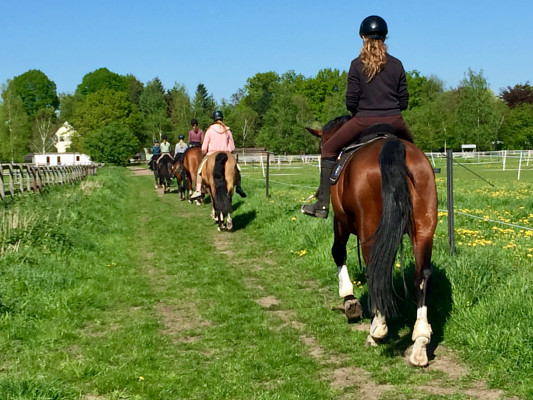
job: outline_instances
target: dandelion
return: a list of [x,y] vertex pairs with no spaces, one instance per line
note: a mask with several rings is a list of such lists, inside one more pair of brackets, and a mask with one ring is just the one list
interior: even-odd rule
[[305,255],[306,253],[307,255],[307,250],[303,249],[298,252],[298,256],[301,257]]
[[533,236],[533,231],[526,231],[524,234],[526,237]]
[[145,378],[143,376],[139,376],[139,381],[143,381]]
[[296,217],[292,217],[291,220],[292,221],[296,221]]

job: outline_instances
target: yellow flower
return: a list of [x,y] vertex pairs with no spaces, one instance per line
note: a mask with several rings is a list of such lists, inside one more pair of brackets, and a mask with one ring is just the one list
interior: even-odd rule
[[307,250],[303,249],[304,250],[300,250],[298,254],[300,257],[301,257],[306,254],[307,254]]
[[143,376],[139,376],[139,381],[143,381],[144,379],[144,377]]
[[531,236],[533,236],[533,231],[526,231],[525,234],[526,237]]
[[292,217],[291,220],[292,221],[296,221],[296,217]]

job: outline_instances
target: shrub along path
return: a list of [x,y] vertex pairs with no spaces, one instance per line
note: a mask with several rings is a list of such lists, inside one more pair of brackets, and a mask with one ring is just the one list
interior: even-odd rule
[[[332,270],[311,268],[305,257],[305,249],[295,254],[290,245],[279,249],[272,238],[284,229],[277,220],[286,219],[287,210],[276,216],[262,212],[265,200],[260,187],[247,186],[250,196],[244,200],[233,198],[235,233],[219,233],[209,217],[210,205],[199,207],[180,201],[175,193],[158,196],[151,176],[137,176],[123,169],[105,168],[85,184],[48,194],[32,229],[39,239],[23,238],[18,251],[0,258],[3,275],[0,285],[2,319],[0,323],[0,399],[380,399],[508,399],[501,390],[488,389],[483,380],[468,371],[451,352],[439,347],[429,369],[415,369],[407,365],[402,355],[410,336],[408,329],[398,330],[388,343],[376,349],[364,347],[369,321],[350,325],[336,308],[334,268],[330,259],[322,260]],[[34,209],[43,198],[28,201]]]

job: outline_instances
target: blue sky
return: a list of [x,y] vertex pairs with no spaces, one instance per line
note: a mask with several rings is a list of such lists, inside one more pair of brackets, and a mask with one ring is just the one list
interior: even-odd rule
[[378,2],[350,0],[229,0],[223,1],[199,0],[177,1],[97,0],[90,1],[64,0],[1,0],[0,5],[0,84],[31,69],[39,69],[55,82],[59,92],[73,93],[85,74],[103,67],[120,74],[132,74],[145,83],[158,76],[167,90],[180,82],[193,97],[198,83],[203,83],[216,100],[227,99],[246,84],[246,80],[259,72],[275,71],[280,74],[292,70],[309,78],[324,68],[347,70],[350,62],[359,52],[361,45],[358,30],[361,20],[371,14],[381,15],[387,21],[389,28],[388,44],[390,53],[402,60],[406,71],[417,70],[424,76],[435,75],[444,82],[446,88],[457,87],[470,67],[475,73],[482,70],[492,90],[497,94],[505,87],[533,81],[533,0],[476,0],[382,0]]

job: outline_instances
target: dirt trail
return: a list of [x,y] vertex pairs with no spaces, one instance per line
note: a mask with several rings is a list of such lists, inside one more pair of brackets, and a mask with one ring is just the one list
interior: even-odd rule
[[[399,390],[407,390],[416,393],[415,399],[424,399],[428,395],[448,397],[464,396],[465,399],[501,400],[507,399],[520,400],[516,397],[509,397],[501,390],[488,389],[484,380],[473,380],[466,366],[462,364],[456,354],[443,346],[438,346],[435,352],[435,357],[425,370],[442,372],[428,385],[417,385],[413,383],[404,383],[400,385],[386,384],[376,382],[369,371],[352,363],[349,357],[342,354],[333,354],[323,347],[318,339],[311,334],[306,324],[299,319],[297,311],[268,291],[258,280],[254,273],[268,268],[272,262],[263,254],[258,254],[253,260],[241,253],[243,240],[247,243],[246,249],[253,248],[253,239],[241,232],[229,233],[220,233],[213,230],[214,246],[221,257],[226,257],[242,275],[245,285],[257,293],[256,302],[279,323],[272,329],[279,330],[287,327],[296,331],[300,340],[310,357],[322,365],[325,372],[323,378],[331,387],[339,393],[338,398],[343,400],[352,399],[365,400],[394,399]],[[163,322],[162,335],[170,336],[180,343],[198,341],[201,337],[182,337],[181,332],[195,327],[208,326],[209,322],[201,319],[195,303],[177,304],[162,302],[157,305],[156,310]],[[146,275],[155,288],[165,285],[164,271],[155,270],[151,261],[153,255],[146,249],[145,255]],[[304,282],[310,291],[323,291],[316,282]],[[363,323],[353,325],[354,330],[367,332],[370,325]],[[147,175],[146,169],[133,169],[134,174]],[[402,399],[409,398],[401,395]]]
[[[304,323],[298,320],[297,313],[275,296],[266,292],[264,288],[258,285],[255,279],[247,276],[246,283],[261,295],[255,300],[266,312],[281,320],[281,324],[277,329],[288,326],[301,333],[300,340],[305,346],[309,355],[326,368],[328,372],[325,378],[333,388],[339,392],[339,399],[377,400],[382,399],[393,399],[393,392],[399,388],[389,384],[380,384],[373,380],[370,373],[363,368],[351,364],[347,356],[328,353],[314,336],[310,335]],[[498,400],[509,399],[520,400],[516,397],[509,397],[501,390],[488,389],[484,380],[471,381],[468,377],[469,371],[459,360],[456,354],[443,346],[438,346],[434,353],[435,357],[426,369],[428,371],[436,370],[442,372],[442,378],[433,380],[431,385],[420,386],[405,384],[400,387],[417,391],[417,398],[423,399],[426,395],[453,396],[462,395],[469,399]],[[221,255],[235,259],[239,259],[239,247],[237,243],[243,238],[238,238],[239,234],[224,233],[215,236],[216,246]],[[257,259],[247,260],[247,268],[240,270],[244,275],[251,264],[256,269],[268,268],[269,259],[258,255]],[[361,323],[354,325],[354,330],[363,330],[368,333],[369,324]],[[310,290],[316,290],[316,283],[308,282]],[[409,363],[406,356],[404,362]]]

